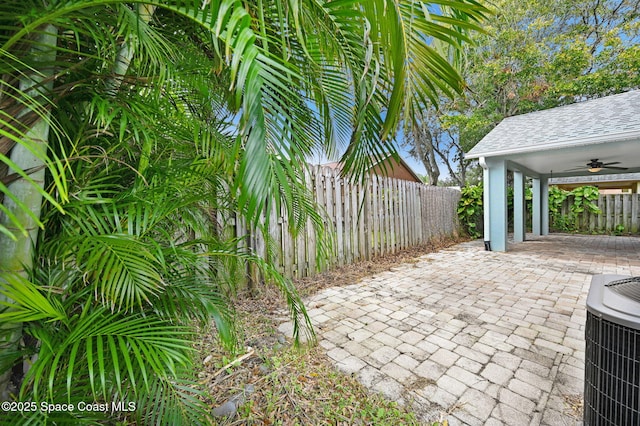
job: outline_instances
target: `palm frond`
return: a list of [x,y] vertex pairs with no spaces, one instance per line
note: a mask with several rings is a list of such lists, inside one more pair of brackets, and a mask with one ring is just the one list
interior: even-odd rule
[[150,297],[160,292],[164,286],[162,275],[162,255],[155,242],[141,238],[157,218],[149,203],[139,203],[132,205],[124,204],[119,208],[113,203],[102,202],[91,204],[86,202],[69,204],[69,214],[63,224],[67,234],[45,244],[52,256],[65,261],[82,271],[88,284],[95,289],[96,296],[111,309],[130,311],[136,306],[142,308],[150,302]]
[[0,321],[18,323],[43,320],[49,321],[66,321],[67,317],[66,313],[57,299],[49,297],[42,293],[41,288],[20,275],[5,273],[0,275],[0,281],[2,285],[0,292],[6,298],[0,298]]
[[213,258],[222,258],[227,257],[240,258],[257,266],[264,276],[266,282],[277,287],[284,297],[294,326],[294,330],[293,335],[295,344],[299,344],[301,334],[304,334],[309,342],[315,342],[315,333],[305,307],[296,289],[291,280],[280,274],[274,266],[260,257],[249,253],[238,252],[238,250],[229,250],[213,249],[200,255]]
[[108,234],[104,235],[83,236],[72,240],[60,241],[76,249],[75,258],[80,268],[90,274],[87,279],[94,285],[104,304],[108,305],[113,310],[132,310],[134,305],[141,307],[145,303],[149,303],[149,298],[160,291],[164,285],[160,271],[161,265],[158,260],[149,249],[149,245],[127,235]]
[[116,393],[123,395],[123,384],[132,384],[126,388],[135,393],[139,388],[148,389],[150,377],[176,378],[178,366],[190,365],[191,341],[192,332],[187,328],[161,320],[151,315],[142,316],[136,315],[123,317],[112,315],[105,308],[98,308],[92,311],[86,311],[72,319],[67,330],[38,328],[32,330],[35,337],[42,341],[37,360],[26,374],[22,392],[33,390],[35,399],[52,400],[59,383],[65,383],[67,398],[75,393],[71,385],[78,378],[88,377],[92,395],[96,398],[107,400]]
[[[191,424],[211,424],[212,420],[208,407],[203,402],[204,397],[203,392],[197,391],[197,383],[189,379],[171,380],[159,377],[154,379],[149,391],[140,395],[136,402],[136,407],[143,407],[137,417],[145,424],[164,424],[168,425]],[[163,395],[162,399],[156,396]]]
[[473,0],[454,2],[446,0],[435,0],[429,3],[413,0],[399,1],[399,13],[402,30],[406,41],[407,87],[404,109],[407,121],[413,120],[413,114],[424,109],[428,106],[425,101],[437,106],[439,97],[442,93],[452,98],[454,92],[460,94],[464,88],[464,83],[459,73],[457,59],[463,43],[472,44],[469,33],[482,31],[480,23],[489,12],[487,8]]

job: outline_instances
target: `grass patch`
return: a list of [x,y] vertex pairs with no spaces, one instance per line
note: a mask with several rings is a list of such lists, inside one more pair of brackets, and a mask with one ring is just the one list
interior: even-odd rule
[[255,299],[239,303],[238,315],[243,323],[243,340],[249,348],[234,354],[226,353],[217,343],[210,333],[206,333],[199,349],[202,354],[203,369],[199,374],[200,383],[210,395],[209,405],[213,408],[222,406],[229,401],[240,401],[234,415],[215,418],[220,425],[414,425],[421,424],[409,409],[386,399],[381,395],[368,390],[352,376],[341,373],[332,364],[321,346],[302,345],[299,349],[277,332],[276,326],[283,320],[281,308],[273,309],[280,303],[274,303],[275,294],[262,300],[270,300],[271,309],[267,309]]
[[272,355],[268,360],[273,369],[254,385],[263,390],[255,392],[255,396],[238,409],[241,420],[228,424],[260,424],[279,425],[308,424],[342,424],[349,425],[366,424],[387,425],[408,424],[418,424],[413,414],[377,394],[368,392],[356,379],[338,372],[326,361],[320,349],[316,348],[299,350],[288,348]]

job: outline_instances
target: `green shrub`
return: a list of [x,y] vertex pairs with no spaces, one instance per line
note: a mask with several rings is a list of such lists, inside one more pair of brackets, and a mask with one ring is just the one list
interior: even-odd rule
[[[549,201],[550,223],[552,228],[559,231],[568,232],[577,232],[579,227],[578,221],[579,215],[586,211],[596,214],[602,213],[595,202],[599,196],[598,188],[593,186],[584,186],[576,188],[571,191],[567,191],[554,186],[549,187]],[[573,196],[573,202],[570,206],[567,214],[562,214],[562,207],[565,201],[569,196]]]
[[[550,224],[552,229],[564,232],[578,232],[578,217],[585,211],[596,214],[602,213],[595,202],[599,196],[598,188],[593,186],[581,186],[569,192],[552,185],[549,189],[549,204]],[[479,228],[483,213],[483,185],[464,186],[461,191],[461,198],[458,206],[457,213],[463,230],[472,238],[477,238],[481,236]],[[532,188],[526,188],[525,197],[529,218],[532,213]],[[567,214],[562,213],[562,205],[569,196],[573,196],[573,202],[570,206]],[[508,211],[513,212],[513,190],[509,187],[508,196]]]
[[481,234],[478,230],[478,224],[482,216],[483,208],[483,187],[480,183],[479,185],[466,186],[461,189],[461,198],[458,206],[457,213],[463,230],[472,238],[479,238]]

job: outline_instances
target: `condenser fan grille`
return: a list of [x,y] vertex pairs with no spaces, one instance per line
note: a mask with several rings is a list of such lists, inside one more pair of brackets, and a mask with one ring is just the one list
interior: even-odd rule
[[618,280],[606,284],[607,288],[616,293],[640,303],[640,277],[632,277],[629,278]]

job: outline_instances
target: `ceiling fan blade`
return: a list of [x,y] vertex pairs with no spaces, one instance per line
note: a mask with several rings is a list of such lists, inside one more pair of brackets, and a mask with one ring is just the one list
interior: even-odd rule
[[620,161],[616,161],[616,162],[603,163],[603,166],[607,166],[611,165],[620,164]]
[[603,165],[603,168],[608,169],[622,170],[626,170],[629,168],[625,167],[619,167]]

